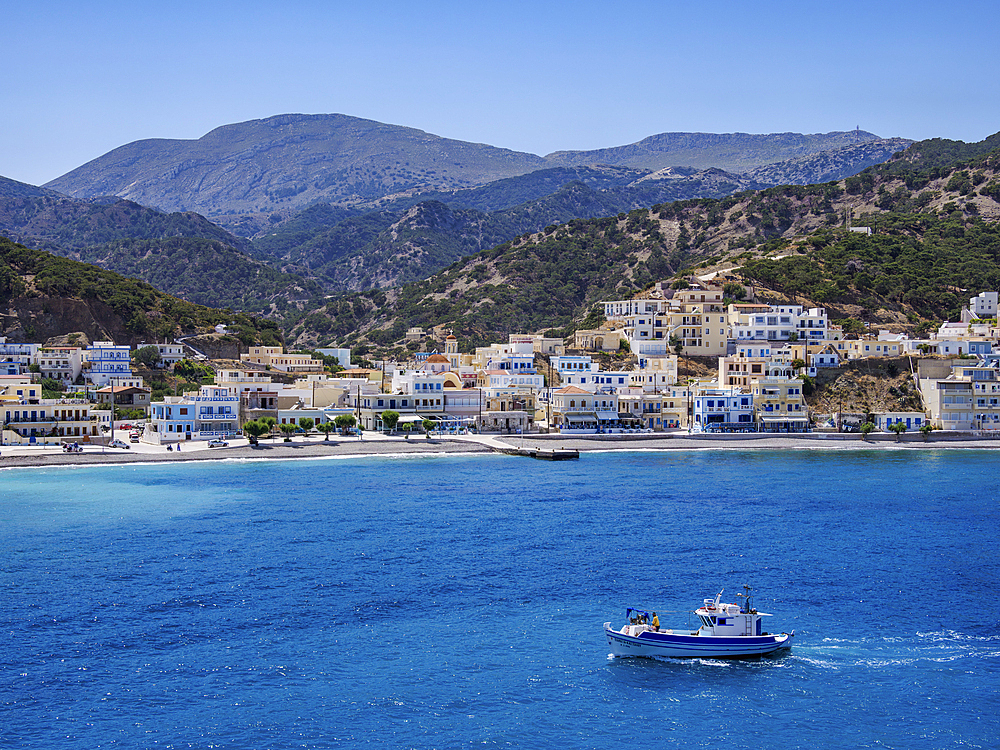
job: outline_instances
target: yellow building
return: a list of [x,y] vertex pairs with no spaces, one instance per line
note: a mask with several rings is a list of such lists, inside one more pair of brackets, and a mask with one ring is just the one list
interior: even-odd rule
[[727,350],[729,335],[726,310],[723,304],[723,293],[720,288],[702,286],[676,291],[670,300],[657,296],[650,296],[629,300],[622,300],[603,303],[607,320],[621,325],[633,353],[639,356],[667,354],[673,350],[671,339],[679,340],[683,346],[683,353],[695,356],[724,356]]
[[323,361],[313,359],[310,354],[284,353],[283,347],[277,347],[255,346],[250,348],[247,354],[241,355],[240,359],[244,362],[272,368],[284,372],[297,373],[323,372]]
[[797,378],[766,377],[753,382],[752,389],[755,418],[760,432],[802,432],[808,429],[808,410],[802,390],[803,381]]

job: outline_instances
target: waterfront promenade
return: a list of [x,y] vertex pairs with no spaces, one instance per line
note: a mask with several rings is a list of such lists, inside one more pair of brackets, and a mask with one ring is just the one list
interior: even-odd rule
[[257,447],[250,446],[245,438],[234,438],[226,448],[210,448],[202,441],[185,442],[180,451],[167,451],[165,446],[132,443],[129,450],[86,445],[82,454],[65,454],[59,447],[37,446],[0,446],[0,468],[14,467],[234,459],[243,460],[296,459],[347,456],[466,453],[499,452],[513,448],[574,449],[581,452],[617,450],[748,450],[900,450],[945,449],[1000,449],[1000,441],[968,434],[935,432],[927,440],[919,433],[901,435],[875,434],[864,440],[857,434],[814,433],[789,435],[759,433],[732,435],[689,434],[679,431],[670,433],[623,435],[532,435],[526,436],[466,435],[427,438],[420,436],[405,437],[366,432],[363,439],[352,437],[297,436],[289,443],[281,438],[263,439]]

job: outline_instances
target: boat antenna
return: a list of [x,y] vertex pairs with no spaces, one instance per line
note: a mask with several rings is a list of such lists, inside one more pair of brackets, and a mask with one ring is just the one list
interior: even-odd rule
[[752,604],[752,589],[748,584],[743,586],[745,593],[736,595],[737,597],[741,597],[745,599],[742,611],[743,614],[751,613],[753,609]]

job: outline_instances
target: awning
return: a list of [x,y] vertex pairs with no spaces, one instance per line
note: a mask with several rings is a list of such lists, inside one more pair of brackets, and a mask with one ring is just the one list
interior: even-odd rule
[[793,422],[807,422],[809,418],[802,416],[794,416],[788,415],[786,416],[763,416],[761,421],[768,423]]
[[617,412],[609,411],[597,411],[596,413],[598,420],[618,420],[619,416]]
[[587,414],[583,415],[573,414],[564,415],[564,417],[567,421],[586,422],[593,422],[597,420],[594,414]]

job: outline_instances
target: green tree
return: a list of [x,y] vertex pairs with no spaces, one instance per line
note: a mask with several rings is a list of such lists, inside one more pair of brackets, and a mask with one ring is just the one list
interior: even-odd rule
[[736,300],[743,300],[746,295],[746,290],[743,284],[736,282],[724,283],[723,292],[726,297]]
[[341,414],[336,417],[334,421],[335,426],[340,430],[343,435],[347,435],[347,430],[352,428],[356,425],[357,421],[353,415],[345,414]]
[[385,410],[380,415],[385,429],[389,431],[394,431],[400,417],[400,413],[390,410]]
[[269,434],[273,437],[274,429],[277,423],[277,418],[269,416],[264,416],[266,417],[261,417],[258,421],[267,427],[268,434]]
[[322,422],[316,426],[318,430],[324,433],[324,441],[329,441],[329,434],[337,429],[335,422],[328,421],[326,422]]
[[248,421],[243,426],[243,432],[250,437],[253,438],[252,443],[261,436],[269,431],[269,427],[266,425],[258,421]]
[[309,431],[313,428],[315,424],[315,420],[311,418],[300,418],[298,421],[299,426],[304,432],[308,437]]
[[291,435],[299,429],[297,425],[292,423],[284,423],[279,426],[280,431],[284,434],[284,442],[291,442]]
[[860,426],[860,431],[862,435],[862,439],[866,440],[868,435],[875,430],[875,426],[871,421],[867,421]]
[[[61,393],[65,391],[65,385],[57,379],[45,377],[39,381],[43,391],[43,397],[48,398],[58,398]],[[53,396],[45,396],[46,393],[58,394]]]
[[904,422],[897,422],[891,425],[887,428],[892,432],[896,434],[897,443],[899,440],[901,435],[905,432],[907,428]]
[[141,365],[149,369],[153,369],[159,365],[162,359],[158,347],[150,345],[137,349],[132,355],[133,361],[137,364]]
[[426,419],[421,423],[425,433],[428,434],[436,427],[437,423],[433,420]]

